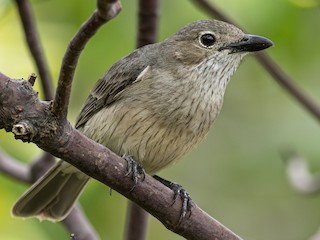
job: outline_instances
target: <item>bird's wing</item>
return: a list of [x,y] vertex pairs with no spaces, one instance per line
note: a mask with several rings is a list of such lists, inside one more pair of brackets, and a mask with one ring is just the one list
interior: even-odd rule
[[147,64],[140,60],[141,51],[135,51],[120,60],[116,63],[106,72],[102,78],[98,80],[91,92],[84,105],[78,117],[76,122],[75,127],[78,128],[84,125],[92,116],[103,108],[108,106],[118,99],[116,98],[129,86],[141,80],[143,76],[150,68]]

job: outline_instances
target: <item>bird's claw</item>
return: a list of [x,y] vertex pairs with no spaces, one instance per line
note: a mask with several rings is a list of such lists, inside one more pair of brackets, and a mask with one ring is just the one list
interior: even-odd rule
[[171,189],[173,190],[174,194],[172,205],[176,202],[176,199],[180,196],[182,203],[181,209],[180,212],[180,216],[178,224],[179,225],[186,216],[188,214],[190,218],[192,211],[193,203],[189,193],[180,185],[175,183],[172,183],[172,187]]
[[182,203],[178,225],[184,220],[187,214],[188,214],[190,218],[191,216],[193,204],[192,200],[189,193],[180,185],[169,181],[164,179],[156,175],[153,177],[169,188],[174,192],[173,200],[172,205],[176,202],[177,198],[180,196]]
[[127,162],[127,172],[125,176],[127,176],[131,175],[133,180],[134,184],[130,192],[133,191],[138,182],[138,181],[141,177],[143,179],[140,181],[144,181],[145,177],[145,171],[143,167],[138,163],[129,155],[124,155],[123,157]]

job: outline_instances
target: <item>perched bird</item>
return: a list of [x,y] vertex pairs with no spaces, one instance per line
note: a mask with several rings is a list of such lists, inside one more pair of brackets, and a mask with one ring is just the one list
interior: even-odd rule
[[[130,166],[134,160],[144,168],[147,173],[154,174],[161,169],[176,162],[194,147],[198,145],[207,134],[212,124],[218,115],[222,106],[225,90],[230,78],[236,70],[244,56],[249,52],[259,51],[274,45],[271,41],[263,37],[245,34],[241,30],[230,24],[215,20],[203,20],[189,24],[167,39],[162,42],[145,46],[134,51],[117,62],[99,79],[85,103],[74,126],[88,137],[105,146],[121,156],[125,156]],[[57,221],[64,219],[68,214],[89,179],[89,177],[71,165],[61,160],[33,185],[16,203],[13,208],[13,215],[23,217],[36,216],[41,219]]]

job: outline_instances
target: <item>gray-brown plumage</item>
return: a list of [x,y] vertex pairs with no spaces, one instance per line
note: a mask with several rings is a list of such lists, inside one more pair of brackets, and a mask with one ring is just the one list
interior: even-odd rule
[[[95,141],[104,145],[119,155],[129,155],[144,167],[147,173],[153,174],[164,167],[174,163],[200,142],[206,135],[221,109],[226,85],[247,52],[262,50],[272,45],[271,41],[261,37],[245,34],[240,30],[232,25],[223,22],[212,20],[205,20],[189,24],[171,37],[160,43],[149,45],[136,50],[113,65],[96,84],[89,96],[76,122],[76,128]],[[86,175],[67,163],[59,161],[55,167],[34,185],[18,200],[13,209],[13,215],[22,217],[37,216],[41,219],[61,220],[68,214],[81,191],[89,179]]]

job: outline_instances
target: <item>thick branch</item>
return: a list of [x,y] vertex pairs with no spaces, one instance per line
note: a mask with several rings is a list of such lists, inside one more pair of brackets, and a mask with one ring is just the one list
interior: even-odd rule
[[20,17],[23,27],[25,33],[25,37],[29,47],[32,56],[36,64],[41,79],[43,91],[46,100],[53,100],[53,89],[52,80],[46,59],[44,55],[40,40],[39,38],[30,3],[28,0],[16,0],[16,2],[19,12]]
[[78,60],[82,51],[87,43],[90,39],[97,31],[103,24],[110,20],[114,17],[119,13],[121,9],[121,5],[119,1],[115,0],[99,0],[97,4],[98,8],[93,14],[81,27],[77,34],[73,38],[69,44],[69,45],[64,56],[60,72],[57,89],[52,111],[56,115],[58,119],[62,120],[66,120],[67,115],[72,82],[74,75],[75,70],[77,66]]
[[[254,55],[257,59],[262,65],[279,84],[286,90],[315,117],[320,121],[320,106],[315,102],[297,86],[296,86],[294,82],[266,53],[260,52]],[[202,10],[206,12],[210,15],[219,19],[234,24],[232,25],[240,26],[230,18],[213,4],[207,0],[192,0],[195,4],[199,6]]]
[[147,174],[145,180],[141,182],[131,191],[134,183],[130,177],[126,176],[126,161],[109,150],[105,147],[84,136],[83,134],[71,127],[69,123],[65,121],[59,122],[51,112],[51,104],[40,100],[28,81],[18,80],[12,80],[5,76],[0,74],[0,128],[4,128],[8,131],[12,130],[16,138],[37,144],[40,148],[68,162],[87,174],[110,187],[141,206],[147,211],[162,222],[168,229],[181,235],[188,239],[209,239],[226,240],[230,239],[239,240],[240,238],[204,212],[195,204],[190,218],[186,219],[179,225],[177,225],[180,216],[181,200],[177,200],[173,206],[172,203],[173,192],[162,184]]

